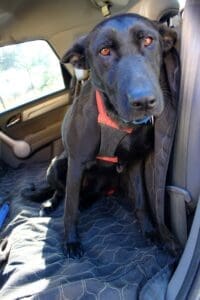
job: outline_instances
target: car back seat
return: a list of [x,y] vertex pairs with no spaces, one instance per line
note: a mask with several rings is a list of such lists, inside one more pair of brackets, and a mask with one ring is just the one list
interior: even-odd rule
[[[200,257],[199,253],[200,245],[200,174],[199,162],[200,142],[200,118],[199,114],[200,110],[200,45],[199,33],[200,19],[200,4],[199,0],[187,0],[184,11],[181,38],[181,54],[182,72],[180,98],[179,120],[175,140],[174,155],[172,161],[172,177],[171,184],[168,188],[170,197],[171,207],[171,224],[172,230],[184,247],[184,251],[177,267],[169,283],[166,295],[166,300],[187,299],[199,299],[199,273]],[[192,224],[191,229],[188,222],[191,216]],[[195,208],[194,219],[192,213]]]

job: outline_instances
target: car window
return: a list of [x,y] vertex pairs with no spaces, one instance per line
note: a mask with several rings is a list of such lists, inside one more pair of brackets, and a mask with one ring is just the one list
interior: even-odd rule
[[180,7],[180,9],[183,9],[185,5],[186,0],[178,0]]
[[35,41],[31,41],[18,44],[0,47],[0,113],[11,109],[40,98],[64,89],[65,87],[60,65],[58,58],[46,41],[39,40]]

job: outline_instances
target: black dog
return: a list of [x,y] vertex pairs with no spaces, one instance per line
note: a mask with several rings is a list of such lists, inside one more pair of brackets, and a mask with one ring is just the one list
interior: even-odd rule
[[[95,161],[106,164],[99,159],[105,156],[116,163],[116,169],[122,169],[133,161],[143,157],[153,146],[153,128],[151,120],[162,113],[164,106],[164,97],[169,91],[165,69],[163,63],[163,55],[172,48],[176,40],[176,33],[164,26],[134,14],[124,14],[109,18],[100,23],[87,35],[77,41],[66,53],[63,58],[64,63],[72,63],[75,67],[89,69],[91,78],[82,90],[80,95],[73,103],[64,120],[62,128],[62,136],[67,162],[67,173],[65,199],[64,224],[65,228],[65,247],[67,255],[71,257],[80,257],[83,252],[76,228],[80,192],[84,171]],[[101,105],[106,112],[106,117],[101,115]],[[97,102],[100,97],[100,104]],[[109,119],[108,123],[105,118]]]
[[[83,179],[81,184],[80,195],[79,208],[80,210],[88,208],[89,206],[103,196],[112,196],[122,194],[122,190],[120,188],[120,178],[115,165],[95,163],[93,162],[88,164],[84,173]],[[43,184],[38,187],[33,186],[22,191],[22,195],[26,200],[28,199],[36,202],[41,201],[43,202],[41,206],[40,215],[45,215],[55,210],[64,197],[65,196],[66,180],[68,160],[64,151],[60,156],[54,158],[48,168],[46,176],[47,184]],[[45,201],[43,200],[48,199]]]
[[[65,193],[64,225],[65,229],[65,252],[68,257],[80,257],[83,253],[77,230],[78,210],[81,191],[84,185],[87,191],[88,182],[95,176],[103,174],[102,178],[96,180],[92,185],[102,182],[97,189],[105,188],[106,182],[112,186],[113,182],[104,180],[108,169],[108,178],[118,178],[118,173],[138,159],[143,159],[148,152],[153,149],[154,129],[152,120],[162,113],[165,103],[169,97],[170,91],[167,70],[163,58],[172,48],[176,40],[176,35],[174,31],[162,25],[135,14],[123,14],[106,19],[95,27],[88,35],[81,38],[67,51],[63,58],[63,63],[71,63],[77,68],[90,70],[90,78],[81,91],[79,97],[75,99],[64,119],[62,129],[62,138],[65,151],[61,156],[53,161],[47,174],[47,178],[55,191],[50,204],[55,207]],[[118,179],[114,179],[114,186],[118,186]]]

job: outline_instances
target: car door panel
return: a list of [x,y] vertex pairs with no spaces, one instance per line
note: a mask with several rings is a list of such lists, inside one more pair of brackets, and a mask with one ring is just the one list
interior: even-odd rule
[[[31,151],[30,155],[22,159],[33,160],[37,157],[43,161],[44,157],[35,153],[39,151],[42,153],[44,147],[48,148],[48,156],[45,150],[45,158],[50,159],[51,157],[56,155],[62,150],[60,138],[61,134],[61,123],[68,106],[68,95],[67,91],[64,91],[55,95],[47,97],[41,101],[37,101],[31,104],[28,104],[21,108],[17,108],[2,115],[0,122],[1,131],[9,137],[10,137],[15,141],[21,140],[26,142],[30,145]],[[21,159],[17,157],[11,147],[5,141],[1,139],[0,155],[3,160],[15,167],[21,163]],[[16,117],[18,121],[12,124],[11,120],[15,120]]]

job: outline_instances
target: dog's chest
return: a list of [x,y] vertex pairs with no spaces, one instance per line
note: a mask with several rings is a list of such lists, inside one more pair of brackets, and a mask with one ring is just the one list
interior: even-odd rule
[[116,148],[115,154],[119,159],[119,161],[130,162],[134,161],[138,159],[144,158],[149,151],[153,148],[154,136],[153,132],[154,134],[153,126],[144,126],[135,130],[130,134],[127,135],[121,140]]
[[144,157],[148,151],[152,148],[153,144],[153,126],[144,126],[136,129],[129,133],[122,131],[109,127],[101,126],[101,139],[100,143],[99,152],[97,156],[99,158],[105,158],[108,162],[110,157],[110,162],[130,162],[140,158]]
[[151,133],[153,129],[153,125],[147,125],[131,127],[122,127],[117,121],[112,119],[108,114],[101,94],[96,90],[96,100],[98,115],[97,121],[100,127],[100,144],[98,153],[96,158],[101,160],[114,163],[123,162],[128,162],[135,159],[139,155],[144,156],[146,152],[150,147],[152,143],[152,135]]

